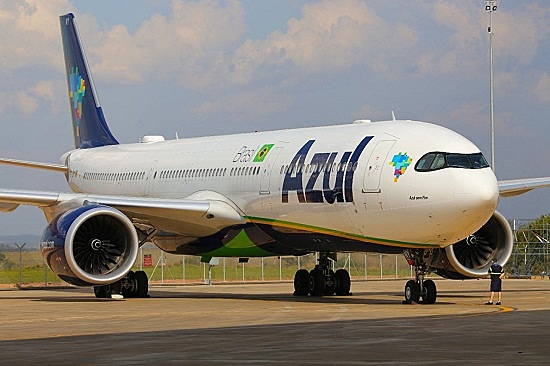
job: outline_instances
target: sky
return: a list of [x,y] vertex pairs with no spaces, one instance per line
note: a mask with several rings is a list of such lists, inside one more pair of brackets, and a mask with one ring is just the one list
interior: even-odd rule
[[[113,134],[122,142],[137,142],[143,135],[163,135],[167,138],[186,137],[350,123],[356,119],[389,120],[393,111],[398,119],[421,120],[445,126],[469,138],[490,159],[489,56],[488,14],[484,0],[369,0],[308,1],[302,0],[168,1],[0,0],[0,157],[58,163],[60,155],[73,148],[72,134],[58,16],[73,11],[85,48],[99,98]],[[494,37],[495,170],[498,180],[550,176],[550,1],[500,0],[492,17]],[[0,165],[0,187],[68,192],[63,174]],[[540,189],[512,198],[501,198],[498,210],[510,219],[531,219],[550,213],[550,189]],[[0,235],[41,234],[47,223],[40,209],[22,206],[10,214],[0,214]]]

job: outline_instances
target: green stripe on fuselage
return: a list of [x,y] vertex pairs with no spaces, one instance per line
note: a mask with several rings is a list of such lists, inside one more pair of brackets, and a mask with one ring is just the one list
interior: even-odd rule
[[239,234],[226,244],[222,247],[207,253],[202,254],[202,256],[207,257],[262,257],[273,256],[277,254],[269,252],[255,245],[255,243],[249,238],[245,232],[245,230],[241,230]]
[[414,243],[369,237],[351,233],[310,225],[267,218],[249,216],[245,216],[246,220],[252,223],[261,224],[267,224],[273,227],[279,227],[290,228],[315,233],[330,235],[334,236],[358,241],[385,245],[397,247],[412,248],[440,248],[440,246],[436,244],[422,243]]

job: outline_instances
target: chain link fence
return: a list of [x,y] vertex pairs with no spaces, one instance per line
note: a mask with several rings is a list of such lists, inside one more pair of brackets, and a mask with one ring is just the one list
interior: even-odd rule
[[[244,283],[255,282],[292,281],[297,269],[312,269],[318,261],[315,254],[297,257],[250,258],[247,263],[240,262],[238,258],[222,258],[213,266],[200,262],[200,257],[173,255],[164,253],[153,245],[146,245],[140,249],[138,258],[132,270],[145,270],[152,284],[182,284],[235,282]],[[514,251],[507,265],[506,272],[513,276],[550,276],[550,222],[537,220],[511,220],[515,240]],[[59,286],[65,284],[45,265],[40,252],[18,244],[5,244],[0,244],[0,286],[22,287],[39,286]],[[338,255],[338,261],[334,263],[335,269],[346,268],[353,279],[400,279],[413,277],[414,273],[402,255],[391,255],[352,253]]]
[[[199,257],[175,255],[165,253],[153,246],[146,245],[140,249],[138,259],[134,265],[133,271],[142,270],[146,272],[152,284],[186,284],[235,282],[240,283],[286,281],[292,281],[297,270],[301,268],[312,269],[318,261],[315,254],[298,257],[285,257],[251,258],[246,262],[242,262],[237,258],[220,258],[215,266],[211,266],[207,263],[201,263]],[[20,250],[9,245],[0,252],[0,285],[13,287],[52,286],[59,286],[64,284],[44,263],[40,251],[36,250]],[[337,262],[334,262],[334,269],[346,268],[353,279],[378,279],[407,278],[413,275],[412,267],[408,264],[402,255],[388,255],[353,253],[349,254],[340,254]]]
[[507,265],[509,273],[514,276],[525,277],[537,276],[544,277],[550,275],[550,216],[544,216],[543,218],[535,221],[531,220],[511,220],[510,223],[514,233],[514,250],[510,259]]

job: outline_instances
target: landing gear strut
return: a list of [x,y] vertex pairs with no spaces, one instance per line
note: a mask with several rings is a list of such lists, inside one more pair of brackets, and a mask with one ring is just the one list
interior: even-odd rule
[[434,281],[424,279],[429,272],[429,268],[426,263],[426,259],[428,258],[430,253],[428,251],[415,249],[413,250],[405,250],[404,255],[410,265],[413,265],[415,269],[415,279],[407,281],[405,288],[405,298],[404,303],[410,304],[419,302],[421,296],[424,303],[429,304],[433,304],[436,302],[437,294],[437,290]]
[[111,295],[116,294],[122,295],[125,298],[144,298],[149,297],[148,292],[148,279],[146,273],[143,271],[135,271],[137,272],[130,271],[125,277],[111,284],[98,286],[94,286],[94,293],[97,298],[111,298]]
[[344,269],[338,269],[335,273],[331,268],[331,260],[336,260],[336,253],[320,252],[318,262],[314,269],[309,272],[305,269],[301,269],[296,272],[294,279],[294,296],[307,296],[309,293],[312,296],[330,296],[335,294],[340,296],[345,295],[350,295],[351,280],[348,271]]

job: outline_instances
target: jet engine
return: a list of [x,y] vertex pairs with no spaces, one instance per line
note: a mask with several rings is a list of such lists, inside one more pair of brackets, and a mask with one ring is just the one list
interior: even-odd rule
[[498,260],[499,264],[504,265],[510,258],[513,248],[513,233],[508,222],[504,216],[497,212],[495,212],[488,222],[475,233],[460,241],[454,244],[438,250],[433,253],[429,266],[434,269],[437,274],[445,278],[456,279],[463,279],[478,278],[486,276],[494,258]]
[[44,232],[41,241],[41,250],[47,264],[53,272],[63,280],[74,285],[82,286],[110,284],[122,278],[129,272],[137,257],[139,244],[136,231],[131,221],[119,211],[111,207],[94,204],[89,204],[66,211],[52,220]]

